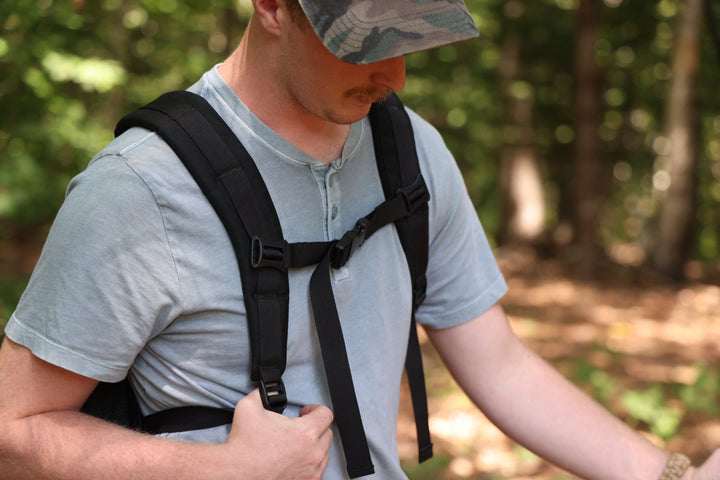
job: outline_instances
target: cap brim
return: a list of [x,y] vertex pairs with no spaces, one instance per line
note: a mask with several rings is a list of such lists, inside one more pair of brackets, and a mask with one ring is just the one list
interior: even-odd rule
[[314,30],[328,50],[343,61],[358,64],[372,63],[477,37],[479,32],[471,16],[463,2],[459,0],[439,0],[420,2],[409,0],[385,0],[381,1],[359,0],[298,0]]

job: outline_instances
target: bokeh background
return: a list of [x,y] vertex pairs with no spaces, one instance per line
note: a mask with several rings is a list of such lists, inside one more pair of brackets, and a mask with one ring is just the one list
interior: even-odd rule
[[[402,100],[439,128],[463,171],[469,191],[511,288],[503,303],[518,334],[551,363],[610,410],[662,447],[685,451],[699,462],[720,444],[718,393],[720,389],[720,262],[720,93],[720,3],[714,0],[466,0],[480,30],[479,39],[407,56],[408,78]],[[25,285],[69,181],[111,138],[115,122],[123,115],[168,90],[186,88],[211,66],[222,61],[236,46],[251,13],[250,0],[40,0],[33,2],[6,0],[0,6],[0,329],[7,321]],[[470,406],[430,349],[425,349],[437,456],[419,467],[414,462],[412,425],[404,409],[399,425],[400,452],[412,479],[572,479],[507,439]]]

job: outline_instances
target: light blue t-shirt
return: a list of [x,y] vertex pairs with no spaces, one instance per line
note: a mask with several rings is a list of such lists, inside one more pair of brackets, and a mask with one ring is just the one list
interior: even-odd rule
[[[36,356],[71,371],[103,381],[118,381],[129,374],[145,414],[187,404],[230,408],[256,387],[250,379],[250,352],[241,281],[235,255],[222,224],[179,159],[157,135],[136,127],[116,139],[93,159],[86,170],[73,179],[32,278],[5,331],[9,338],[31,349]],[[376,480],[405,479],[398,460],[396,437],[399,392],[406,350],[411,309],[411,284],[406,261],[395,228],[391,224],[376,232],[341,269],[333,270],[331,277],[362,417],[376,471]],[[215,67],[190,89],[206,98],[225,119],[253,157],[273,200],[287,242],[335,240],[384,200],[375,162],[371,130],[367,118],[354,124],[340,159],[328,166],[297,149],[258,120],[223,81]],[[417,321],[433,328],[445,328],[467,322],[484,312],[506,292],[506,286],[465,189],[460,172],[436,130],[410,111],[422,171],[430,190],[428,287],[426,300],[417,313]],[[317,403],[331,406],[309,300],[309,281],[313,267],[290,271],[288,358],[284,379],[289,402],[285,415],[298,416],[301,406]],[[325,480],[347,479],[337,431]],[[193,441],[223,442],[229,426],[171,435]]]

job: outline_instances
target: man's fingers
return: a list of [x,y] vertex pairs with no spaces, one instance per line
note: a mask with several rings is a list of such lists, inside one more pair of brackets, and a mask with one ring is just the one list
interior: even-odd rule
[[329,428],[334,418],[332,411],[328,408],[322,405],[313,404],[305,406],[301,409],[300,414],[301,418],[307,418],[315,422],[323,429]]
[[242,455],[251,458],[265,458],[267,467],[273,472],[258,471],[259,478],[306,479],[320,479],[328,464],[333,435],[330,428],[333,418],[332,412],[326,407],[319,405],[313,405],[303,408],[300,417],[294,418],[281,415],[264,409],[259,390],[253,390],[237,403],[233,424],[228,437],[227,445],[242,452],[250,452]]
[[[328,429],[334,419],[332,411],[325,406],[317,404],[303,406],[300,412],[300,417],[316,425],[323,430]],[[243,406],[251,408],[264,410],[259,389],[255,389],[248,394],[239,401],[236,408],[242,408]]]

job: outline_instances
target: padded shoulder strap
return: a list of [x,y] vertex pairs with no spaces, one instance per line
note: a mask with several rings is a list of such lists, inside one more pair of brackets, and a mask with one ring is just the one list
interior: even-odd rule
[[289,292],[287,270],[273,263],[268,264],[253,260],[253,245],[265,245],[265,253],[272,255],[274,246],[284,244],[282,231],[274,205],[260,174],[252,159],[235,135],[205,99],[188,91],[175,91],[163,95],[156,100],[123,118],[116,128],[116,136],[133,126],[140,126],[157,132],[171,147],[182,161],[214,208],[225,227],[235,250],[240,271],[249,327],[252,355],[252,380],[259,381],[266,408],[281,412],[287,402],[281,377],[286,365],[287,328]]
[[[425,274],[428,256],[428,205],[426,201],[408,217],[399,219],[395,223],[407,260],[412,278],[413,296],[413,311],[406,362],[406,370],[410,387],[416,425],[419,450],[419,458],[421,462],[432,456],[432,446],[428,423],[428,413],[426,391],[422,361],[414,313],[425,298],[427,282]],[[400,99],[395,95],[391,95],[385,102],[373,104],[369,118],[371,122],[378,169],[386,198],[391,198],[404,188],[423,181],[418,160],[411,121]],[[427,196],[427,190],[415,190]]]
[[[377,164],[386,198],[390,198],[403,188],[413,184],[422,178],[416,150],[412,125],[403,105],[396,95],[392,95],[383,104],[374,104],[370,117],[374,138]],[[424,299],[427,284],[425,275],[428,255],[428,206],[425,202],[412,216],[398,220],[396,224],[411,271],[414,295],[414,309],[416,309]]]

